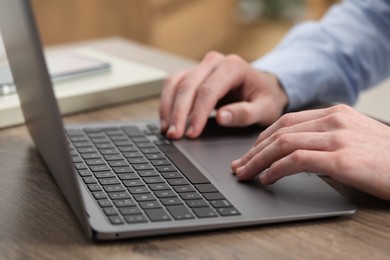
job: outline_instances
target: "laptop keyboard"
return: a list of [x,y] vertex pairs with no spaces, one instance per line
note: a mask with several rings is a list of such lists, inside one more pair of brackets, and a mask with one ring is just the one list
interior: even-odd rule
[[200,218],[214,218],[240,215],[240,213],[192,163],[169,141],[160,135],[156,125],[148,125],[147,130],[143,132],[135,126],[100,128],[70,129],[66,130],[73,162],[77,171],[111,224],[117,225],[167,221],[176,221]]

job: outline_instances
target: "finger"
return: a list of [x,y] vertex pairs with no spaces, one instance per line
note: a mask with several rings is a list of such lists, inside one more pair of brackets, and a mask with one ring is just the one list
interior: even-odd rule
[[165,80],[160,99],[160,105],[159,109],[160,119],[160,124],[161,130],[164,134],[167,131],[169,119],[169,116],[171,112],[171,108],[172,106],[175,89],[178,83],[179,82],[183,79],[188,72],[188,70],[184,70],[172,75]]
[[258,111],[266,111],[268,104],[262,101],[264,100],[260,98],[254,101],[245,101],[233,103],[222,107],[217,111],[216,119],[218,123],[223,126],[229,126],[234,127],[251,125],[259,122],[263,120],[263,115]]
[[192,138],[199,136],[206,123],[210,113],[217,103],[227,92],[243,83],[244,79],[244,75],[249,66],[240,58],[234,55],[232,55],[227,57],[223,63],[215,70],[213,74],[204,81],[197,90],[196,95],[191,113],[191,117],[188,131],[186,132],[187,137]]
[[[329,126],[327,117],[305,122],[303,122],[289,127],[279,128],[276,132],[272,133],[269,137],[259,143],[255,144],[243,157],[233,162],[232,166],[234,170],[246,164],[250,160],[257,154],[270,145],[275,142],[277,143],[281,142],[290,141],[286,139],[294,133],[301,133],[307,136],[307,140],[311,140],[313,137],[317,139],[317,133],[320,134],[327,131]],[[333,144],[329,139],[328,143],[324,144],[324,148],[331,149]],[[302,140],[298,139],[294,141],[300,142]],[[300,135],[295,135],[298,137]]]
[[191,108],[195,97],[195,93],[200,84],[215,70],[224,59],[224,55],[214,52],[212,52],[207,55],[197,67],[189,72],[177,85],[175,90],[173,102],[169,120],[170,127],[167,134],[169,138],[179,138],[183,136],[185,130],[186,124],[189,114]]
[[284,135],[280,138],[276,140],[255,155],[239,168],[235,171],[240,180],[246,180],[251,179],[271,166],[275,162],[299,150],[306,150],[329,151],[329,149],[332,137],[330,133],[292,133]]
[[333,153],[331,152],[316,151],[302,150],[298,150],[285,157],[284,157],[272,164],[270,168],[265,173],[260,176],[260,182],[263,184],[271,184],[286,176],[287,176],[302,172],[312,172],[333,175],[336,170],[336,166],[333,162]]
[[331,114],[337,110],[333,108],[318,109],[314,110],[308,110],[299,112],[289,113],[284,115],[278,120],[273,124],[261,133],[256,141],[256,145],[261,142],[270,136],[279,129],[292,126],[304,122],[313,120],[318,119]]

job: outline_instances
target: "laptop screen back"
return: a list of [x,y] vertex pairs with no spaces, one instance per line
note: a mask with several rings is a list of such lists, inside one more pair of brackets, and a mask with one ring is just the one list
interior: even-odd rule
[[83,204],[79,187],[70,158],[64,132],[63,126],[45,61],[37,29],[30,4],[29,0],[0,0],[0,28],[3,39],[6,52],[17,90],[21,104],[23,113],[28,129],[37,148],[51,172],[83,226],[87,228],[87,218],[83,208]]

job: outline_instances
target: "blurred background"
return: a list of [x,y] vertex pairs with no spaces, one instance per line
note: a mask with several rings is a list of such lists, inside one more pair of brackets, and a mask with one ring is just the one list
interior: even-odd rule
[[225,53],[235,53],[250,61],[254,60],[271,49],[283,36],[293,24],[304,19],[319,19],[331,4],[338,1],[334,0],[109,0],[65,0],[32,0],[44,44],[51,45],[115,36],[119,36],[138,41],[175,54],[198,60],[209,50],[215,50]]

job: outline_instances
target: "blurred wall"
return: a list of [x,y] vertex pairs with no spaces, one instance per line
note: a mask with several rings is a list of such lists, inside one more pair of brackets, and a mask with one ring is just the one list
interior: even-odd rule
[[44,44],[49,45],[117,35],[140,41],[171,52],[193,58],[200,58],[207,50],[215,48],[231,37],[234,27],[236,0],[32,0],[33,5]]

